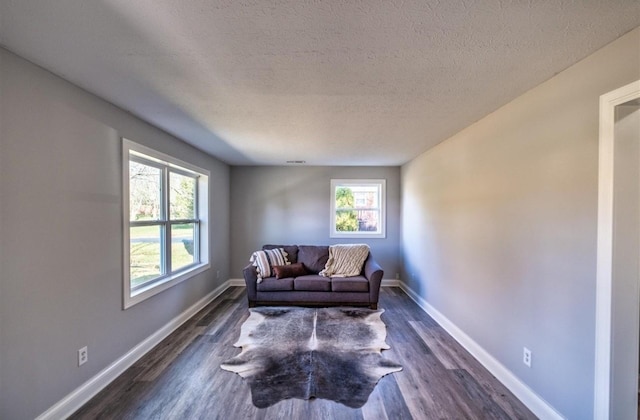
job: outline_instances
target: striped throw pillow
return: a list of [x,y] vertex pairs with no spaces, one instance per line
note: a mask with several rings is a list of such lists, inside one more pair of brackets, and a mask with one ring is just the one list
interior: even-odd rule
[[283,248],[276,248],[276,249],[256,251],[251,255],[250,262],[257,268],[257,282],[261,283],[263,279],[274,276],[272,268],[274,266],[285,265],[289,265],[288,255]]

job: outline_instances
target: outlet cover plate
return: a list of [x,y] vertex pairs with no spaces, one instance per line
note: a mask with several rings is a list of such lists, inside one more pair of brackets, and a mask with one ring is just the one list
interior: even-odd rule
[[78,350],[78,366],[80,366],[84,364],[88,361],[88,350],[87,346],[84,347]]
[[524,347],[523,350],[523,362],[526,366],[531,367],[532,357],[531,349],[530,351],[528,348]]

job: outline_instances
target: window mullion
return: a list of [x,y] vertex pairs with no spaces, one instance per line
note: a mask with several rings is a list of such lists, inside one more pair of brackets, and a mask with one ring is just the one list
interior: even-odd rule
[[201,234],[200,230],[201,228],[200,221],[198,221],[194,223],[194,255],[196,264],[201,262],[200,253],[200,234]]
[[132,227],[149,226],[162,225],[164,221],[160,220],[145,220],[143,221],[130,221],[129,223],[131,228]]
[[198,264],[201,260],[200,255],[200,230],[199,195],[198,180],[197,178],[194,187],[194,200],[193,209],[194,213],[191,215],[194,219],[194,232],[193,239],[194,243],[193,252],[194,262]]
[[200,221],[197,219],[172,219],[170,222],[171,225],[185,224],[190,223],[196,223]]
[[340,207],[335,209],[337,210],[335,211],[377,211],[381,208],[377,207]]
[[169,171],[167,165],[163,169],[163,189],[162,187],[163,212],[162,216],[164,227],[164,235],[163,239],[164,249],[162,253],[164,259],[163,266],[167,275],[172,272],[171,263],[171,243],[172,239],[171,236],[170,213],[169,203],[170,191]]

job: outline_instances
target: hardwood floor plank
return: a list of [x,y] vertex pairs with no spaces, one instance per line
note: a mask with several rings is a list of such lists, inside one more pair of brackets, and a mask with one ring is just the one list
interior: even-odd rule
[[[398,386],[395,375],[387,375],[381,379],[373,393],[379,395],[383,402],[385,412],[389,419],[396,420],[412,419],[413,417]],[[369,404],[367,403],[365,407]]]
[[195,327],[178,336],[179,339],[173,342],[171,347],[167,346],[166,351],[163,357],[157,360],[154,364],[150,366],[135,379],[142,381],[153,381],[162,373],[167,366],[175,360],[175,358],[179,356],[185,348],[192,344],[195,339],[202,334],[204,327]]
[[463,405],[468,408],[470,414],[475,418],[482,419],[486,418],[497,419],[509,419],[509,417],[493,399],[487,394],[482,386],[464,369],[455,369],[450,371],[451,376],[458,385],[462,392],[457,394]]
[[423,419],[534,419],[533,414],[420,308],[400,288],[382,288],[379,307],[386,309],[382,317],[387,327],[387,342],[392,349],[383,351],[383,357],[403,365],[403,371],[382,377],[363,408],[355,409],[328,400],[314,399],[308,401],[293,399],[282,401],[268,408],[259,409],[252,405],[249,384],[238,375],[221,369],[220,364],[238,354],[241,350],[232,346],[239,338],[241,325],[249,315],[244,288],[232,286],[181,326],[74,414],[70,419],[274,419],[278,418],[311,420],[340,419],[348,420]]
[[218,318],[213,320],[202,334],[214,337],[216,341],[220,341],[223,335],[228,335],[228,329],[230,325],[235,327],[236,321],[240,320],[247,311],[236,302],[228,307],[228,309]]
[[[432,354],[421,354],[414,351],[407,346],[403,346],[398,353],[398,360],[401,365],[412,367],[396,373],[396,380],[409,409],[414,418],[447,418],[447,413],[462,413],[461,409],[451,394],[452,383],[446,376],[446,371]],[[417,358],[421,361],[417,364],[410,363]]]
[[409,324],[412,327],[422,340],[431,350],[446,369],[460,369],[454,358],[450,356],[445,344],[433,334],[433,328],[426,327],[422,321],[410,321]]
[[223,316],[228,313],[228,308],[235,303],[233,300],[225,299],[221,301],[220,300],[219,304],[214,306],[211,311],[207,313],[198,321],[197,326],[203,326],[207,327],[217,318]]
[[[387,414],[382,396],[380,394],[380,382],[378,384],[370,396],[366,404],[362,408],[362,414],[363,420],[390,420]],[[392,419],[396,419],[398,417],[392,417]]]

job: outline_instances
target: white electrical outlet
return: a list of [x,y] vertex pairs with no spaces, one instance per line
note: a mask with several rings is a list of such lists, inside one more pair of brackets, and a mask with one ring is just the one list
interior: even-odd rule
[[80,366],[87,362],[88,360],[88,350],[87,346],[84,347],[78,350],[78,366]]
[[532,351],[525,347],[523,349],[523,362],[526,366],[531,367],[532,359]]
[[396,272],[395,277],[398,281],[400,279],[400,275],[401,274],[397,273]]
[[218,269],[216,272],[216,279],[219,279],[220,277],[220,272]]

